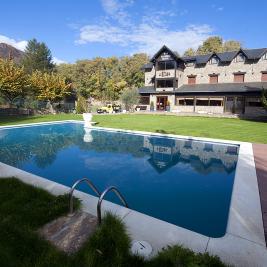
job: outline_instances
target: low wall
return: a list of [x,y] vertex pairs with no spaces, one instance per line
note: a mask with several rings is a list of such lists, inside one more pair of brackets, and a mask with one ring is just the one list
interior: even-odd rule
[[262,107],[256,107],[246,106],[245,109],[245,115],[258,116],[267,116],[267,111]]
[[223,106],[196,106],[195,108],[195,112],[211,113],[220,114],[224,112]]
[[173,106],[173,107],[172,111],[175,112],[194,112],[194,106]]

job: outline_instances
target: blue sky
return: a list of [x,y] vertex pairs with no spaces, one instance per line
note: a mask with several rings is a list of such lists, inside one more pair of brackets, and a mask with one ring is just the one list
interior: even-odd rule
[[263,0],[245,1],[238,0],[234,1],[226,0],[140,0],[56,0],[13,0],[1,2],[0,31],[0,42],[6,42],[23,50],[29,39],[34,38],[47,44],[57,61],[74,62],[78,59],[91,58],[98,56],[104,57],[130,55],[137,52],[145,52],[152,55],[164,44],[181,53],[188,47],[197,48],[207,36],[220,35],[225,40],[235,39],[241,41],[244,47],[249,48],[267,47],[267,36],[265,32],[267,1]]

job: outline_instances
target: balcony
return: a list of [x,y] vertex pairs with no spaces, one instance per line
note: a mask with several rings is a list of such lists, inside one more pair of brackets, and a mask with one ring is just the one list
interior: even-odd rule
[[156,78],[174,78],[175,76],[175,69],[169,69],[167,70],[157,70],[156,73]]

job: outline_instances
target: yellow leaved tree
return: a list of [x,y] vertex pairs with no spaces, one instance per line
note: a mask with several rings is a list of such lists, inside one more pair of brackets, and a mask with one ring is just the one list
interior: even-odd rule
[[39,71],[36,71],[32,73],[31,78],[31,83],[33,88],[34,88],[37,99],[40,100],[48,101],[50,112],[54,113],[55,112],[54,107],[54,103],[58,102],[62,100],[67,96],[71,94],[71,84],[67,84],[65,78],[55,73],[43,73]]
[[0,96],[9,104],[10,108],[16,99],[17,100],[20,98],[24,98],[29,91],[30,87],[30,83],[28,75],[25,73],[24,68],[19,66],[15,64],[13,60],[9,59],[0,59]]

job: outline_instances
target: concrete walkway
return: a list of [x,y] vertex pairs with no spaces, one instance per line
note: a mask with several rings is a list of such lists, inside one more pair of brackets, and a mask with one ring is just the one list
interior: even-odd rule
[[255,164],[256,168],[257,177],[259,190],[261,205],[263,221],[265,238],[266,244],[267,246],[267,145],[261,144],[253,144],[253,148]]

